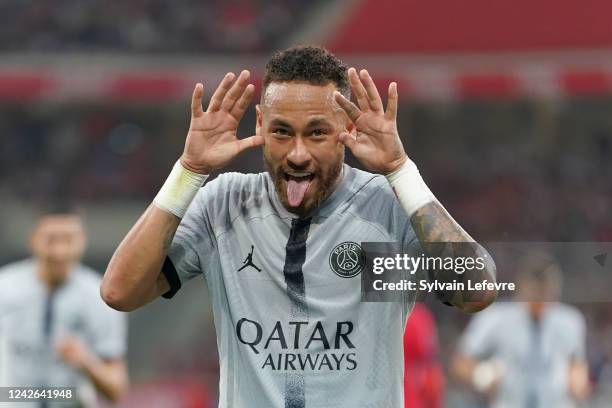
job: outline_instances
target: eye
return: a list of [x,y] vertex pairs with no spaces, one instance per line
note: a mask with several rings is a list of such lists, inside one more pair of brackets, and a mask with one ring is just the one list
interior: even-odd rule
[[327,135],[327,131],[324,129],[314,129],[312,133],[313,136],[323,136]]
[[287,130],[288,129],[282,128],[275,128],[277,129],[273,129],[272,132],[274,135],[283,136],[288,136],[289,134]]

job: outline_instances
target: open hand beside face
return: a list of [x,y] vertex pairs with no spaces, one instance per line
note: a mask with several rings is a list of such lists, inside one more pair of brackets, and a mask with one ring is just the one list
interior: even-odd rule
[[182,166],[189,170],[203,174],[209,174],[211,170],[217,169],[225,166],[241,152],[246,149],[264,144],[264,138],[258,135],[241,139],[237,139],[237,131],[239,122],[242,118],[252,98],[254,91],[254,86],[248,83],[250,73],[245,70],[235,80],[235,75],[231,72],[225,75],[212,97],[206,111],[202,109],[203,84],[197,83],[192,96],[191,109],[191,120],[183,154],[180,159]]
[[383,103],[373,80],[366,70],[361,70],[359,76],[354,68],[349,68],[348,73],[352,92],[357,102],[357,106],[337,91],[334,95],[336,101],[355,125],[356,129],[355,134],[344,132],[339,135],[339,140],[352,151],[353,155],[370,171],[386,174],[393,172],[408,160],[398,133],[396,121],[398,102],[397,84],[393,82],[389,85],[387,109],[383,110]]

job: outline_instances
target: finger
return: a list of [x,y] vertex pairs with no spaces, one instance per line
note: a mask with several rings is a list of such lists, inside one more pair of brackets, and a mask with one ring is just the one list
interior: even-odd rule
[[382,111],[383,107],[382,100],[375,84],[372,78],[366,69],[360,70],[360,76],[365,88],[371,109],[375,111]]
[[203,84],[198,82],[195,86],[192,96],[191,107],[192,117],[197,117],[203,114],[202,106],[203,88]]
[[234,105],[230,112],[233,117],[238,121],[242,118],[252,99],[254,92],[255,87],[251,84],[246,86],[244,91],[238,100]]
[[356,147],[358,143],[356,138],[351,134],[347,132],[343,132],[339,134],[338,138],[341,143],[346,146],[352,151]]
[[366,111],[370,109],[370,106],[366,91],[359,77],[355,68],[350,68],[348,72],[350,85],[353,93],[357,101],[359,107],[362,111]]
[[343,96],[343,95],[336,91],[334,94],[335,100],[346,113],[351,120],[355,123],[362,113],[360,109],[352,102]]
[[242,139],[237,139],[238,151],[239,153],[250,148],[256,147],[264,144],[264,137],[259,135],[256,135]]
[[243,70],[235,81],[230,89],[224,97],[220,107],[220,109],[229,112],[240,97],[243,94],[248,83],[248,79],[250,75],[249,71]]
[[222,102],[225,95],[231,87],[232,82],[235,76],[233,73],[229,72],[224,77],[215,91],[212,97],[208,106],[207,111],[208,112],[219,110]]
[[397,118],[398,102],[398,98],[397,83],[393,82],[389,85],[388,94],[387,109],[385,113],[385,118],[394,120]]

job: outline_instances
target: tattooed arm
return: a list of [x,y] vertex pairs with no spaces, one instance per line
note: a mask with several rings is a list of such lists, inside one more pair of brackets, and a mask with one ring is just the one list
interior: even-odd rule
[[[469,280],[473,283],[495,281],[495,264],[492,258],[485,249],[474,240],[450,215],[438,201],[432,201],[416,210],[410,220],[416,235],[426,255],[433,257],[438,256],[442,257],[451,256],[455,258],[462,257],[469,257],[475,259],[479,257],[484,260],[484,268],[468,270],[459,275],[454,271],[432,270],[433,278],[441,282],[451,282],[455,280],[465,283]],[[460,309],[470,313],[480,311],[492,303],[497,295],[496,290],[484,290],[480,291],[468,290],[467,283],[464,291],[458,291],[438,293],[445,302],[453,305]]]
[[123,311],[130,311],[138,308],[150,302],[169,290],[170,286],[161,270],[174,235],[179,225],[180,219],[176,216],[158,208],[151,204],[128,233],[115,252],[108,266],[103,279],[101,289],[101,296],[107,304],[115,309]]
[[[352,130],[343,132],[339,135],[339,141],[350,149],[353,154],[368,170],[385,174],[404,209],[410,217],[413,228],[427,256],[445,255],[451,250],[451,256],[464,255],[486,256],[486,251],[480,246],[461,228],[435,199],[420,176],[415,164],[408,159],[397,129],[398,93],[397,84],[393,82],[389,85],[386,110],[374,81],[367,70],[358,71],[351,67],[348,71],[348,78],[357,103],[355,104],[338,92],[335,93],[335,100],[344,111],[354,126]],[[472,293],[453,293],[445,298],[446,302],[452,304],[465,311],[474,312],[482,309],[492,302],[496,295],[496,291]],[[477,273],[464,273],[460,278],[469,279],[473,282],[487,280],[491,282],[495,275],[495,266],[490,256],[487,257],[486,267]],[[434,278],[438,280],[447,280],[458,279],[456,274],[448,276],[434,271]],[[443,245],[457,242],[475,243],[472,245]]]

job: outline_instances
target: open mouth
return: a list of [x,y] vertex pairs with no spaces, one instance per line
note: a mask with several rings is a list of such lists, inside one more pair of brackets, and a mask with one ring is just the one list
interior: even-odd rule
[[284,171],[283,173],[286,183],[288,201],[290,206],[295,207],[300,206],[304,199],[306,193],[314,178],[314,173],[310,172],[306,172]]
[[284,171],[283,174],[286,181],[293,180],[300,182],[305,181],[311,181],[314,177],[314,173],[310,172],[302,172]]

